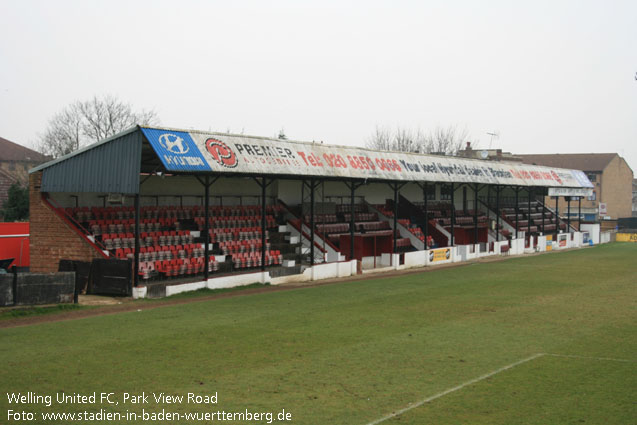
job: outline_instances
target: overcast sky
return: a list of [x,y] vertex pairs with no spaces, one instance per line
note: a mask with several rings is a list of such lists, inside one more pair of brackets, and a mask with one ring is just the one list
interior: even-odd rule
[[492,147],[518,153],[589,152],[620,152],[637,175],[637,1],[600,1],[315,1],[60,1],[0,0],[0,136],[32,148],[52,115],[71,102],[109,93],[140,108],[155,109],[163,126],[275,136],[282,127],[290,139],[362,146],[377,125],[430,129],[442,124],[464,126],[483,149],[490,146],[489,132],[500,132]]

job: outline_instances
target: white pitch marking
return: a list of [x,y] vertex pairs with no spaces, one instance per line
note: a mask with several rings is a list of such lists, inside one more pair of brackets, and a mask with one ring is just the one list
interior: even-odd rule
[[402,409],[396,411],[379,419],[368,423],[367,425],[376,425],[390,419],[400,415],[408,411],[448,394],[459,390],[467,386],[483,380],[502,372],[545,355],[545,353],[539,353],[510,364],[474,379],[465,382],[459,385],[434,395]]
[[637,360],[621,359],[614,358],[598,357],[587,356],[573,355],[560,354],[548,353],[544,353],[544,355],[556,357],[572,358],[581,359],[597,360],[602,361],[611,361],[620,362],[633,363],[637,362]]
[[535,359],[544,356],[597,360],[602,361],[611,361],[631,363],[637,362],[636,360],[621,359],[601,357],[599,357],[561,354],[549,353],[538,353],[534,355],[503,367],[489,373],[465,382],[459,385],[429,397],[414,404],[410,404],[408,407],[401,409],[374,421],[370,422],[365,425],[376,425],[390,419],[400,415],[406,412],[450,393],[461,389],[467,386],[485,379],[499,373]]

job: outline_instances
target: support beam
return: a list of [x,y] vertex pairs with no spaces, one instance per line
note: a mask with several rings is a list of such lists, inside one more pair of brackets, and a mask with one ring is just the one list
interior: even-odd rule
[[474,186],[474,244],[478,244],[479,235],[478,224],[478,203],[479,189],[479,185],[477,182]]
[[314,223],[315,195],[315,181],[312,177],[310,180],[310,229],[310,265],[313,266],[314,264],[314,236],[315,232],[314,227],[315,227]]
[[533,188],[529,187],[527,189],[528,193],[527,208],[527,231],[529,239],[529,244],[530,248],[533,248],[530,233],[531,235],[531,205],[532,189]]
[[[139,284],[139,264],[140,242],[140,198],[139,193],[136,193],[134,198],[135,220],[135,231],[134,235],[135,239],[134,246],[134,274],[133,283],[136,288]],[[132,290],[131,293],[132,296]]]
[[570,213],[571,209],[570,208],[571,198],[569,195],[567,198],[566,196],[567,204],[567,232],[569,233],[571,232],[570,223]]
[[558,212],[559,207],[558,200],[559,202],[559,198],[557,195],[555,198],[555,225],[556,223],[555,232],[555,241],[557,241],[557,236],[559,232],[559,210]]
[[425,218],[424,227],[424,231],[425,249],[428,249],[428,228],[429,224],[428,213],[428,182],[424,182],[423,191],[424,212]]
[[354,239],[355,211],[355,194],[356,186],[355,182],[351,182],[350,185],[350,261],[354,259]]
[[518,210],[519,202],[519,193],[520,189],[519,187],[515,187],[515,234],[515,238],[518,239],[519,225],[519,214]]
[[578,198],[578,231],[582,232],[581,231],[581,202],[582,198],[580,195]]
[[455,193],[454,184],[452,181],[451,186],[451,214],[452,212],[451,223],[450,246],[452,246],[453,247],[455,242],[454,240],[455,233],[454,235],[455,215]]
[[264,176],[262,176],[261,189],[261,240],[262,244],[261,253],[261,271],[264,272],[266,265],[266,198],[267,178]]
[[496,188],[496,241],[499,242],[500,232],[500,193],[501,189],[499,185],[497,185]]
[[398,206],[398,202],[399,188],[398,183],[395,183],[393,187],[394,191],[394,208],[393,231],[393,249],[392,253],[395,254],[397,250],[397,241],[398,231],[397,224]]
[[542,202],[541,200],[542,208],[542,235],[546,236],[545,235],[545,203],[544,205],[546,189],[544,188],[543,187],[542,198]]
[[210,185],[209,176],[206,175],[204,180],[204,239],[203,237],[204,245],[204,279],[206,282],[209,278],[209,268],[210,255],[209,248],[210,240],[209,209],[209,200],[210,192],[209,194]]

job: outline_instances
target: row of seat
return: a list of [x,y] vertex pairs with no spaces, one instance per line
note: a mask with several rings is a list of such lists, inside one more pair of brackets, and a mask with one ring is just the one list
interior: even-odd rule
[[[261,239],[262,233],[259,227],[246,227],[244,228],[223,228],[211,229],[209,230],[210,242],[214,243],[217,242],[223,242],[233,240],[242,240]],[[266,230],[266,239],[269,239],[269,231]]]
[[[352,208],[351,209],[351,204],[337,204],[336,207],[336,213],[347,213],[351,212]],[[354,213],[361,212],[368,212],[368,210],[367,205],[360,203],[358,204],[354,204]]]
[[[141,261],[170,260],[174,258],[195,258],[204,256],[204,248],[199,244],[186,244],[188,245],[165,246],[157,246],[141,247],[139,256]],[[131,248],[118,248],[113,251],[116,258],[124,259],[129,258],[134,258],[134,248],[130,247]]]
[[[196,258],[190,258],[166,260],[148,261],[140,262],[138,273],[139,273],[143,280],[147,280],[160,274],[166,277],[174,277],[202,273],[205,268],[205,259],[201,257]],[[212,258],[209,261],[209,272],[214,272],[219,270],[219,262]]]
[[[261,227],[261,216],[255,216],[251,217],[247,216],[242,216],[239,218],[219,218],[211,217],[209,220],[209,227],[214,228],[231,228],[254,227]],[[266,228],[271,228],[276,227],[276,219],[270,215],[266,217]],[[205,218],[198,218],[194,220],[200,231],[204,229],[205,222]]]
[[[65,208],[65,212],[79,222],[86,222],[90,220],[107,220],[111,219],[115,220],[134,219],[135,211],[133,207],[121,206],[116,207],[110,206],[108,207],[73,207]],[[189,219],[199,216],[204,216],[204,208],[200,206],[145,206],[140,208],[140,218],[147,219],[169,218],[178,219]],[[261,210],[261,206],[252,205],[254,206],[225,206],[227,207],[214,206],[209,208],[209,214],[220,216],[251,215],[259,214]],[[266,211],[272,213],[277,213],[282,210],[282,206],[278,205],[270,205],[266,207]]]
[[[245,252],[260,252],[262,247],[262,241],[259,239],[255,239],[251,240],[231,241],[219,242],[219,248],[224,255],[240,253]],[[266,241],[266,250],[270,251],[270,243]]]
[[[235,269],[258,267],[262,265],[262,260],[261,253],[253,252],[243,252],[232,255],[232,261]],[[270,250],[266,252],[266,265],[279,265],[283,262],[283,257],[279,250]]]
[[320,224],[315,227],[321,233],[327,235],[335,233],[345,233],[349,231],[349,223],[335,223],[331,224]]
[[376,221],[372,222],[355,223],[355,229],[359,231],[363,231],[367,232],[371,231],[386,230],[391,229],[390,224],[386,221]]

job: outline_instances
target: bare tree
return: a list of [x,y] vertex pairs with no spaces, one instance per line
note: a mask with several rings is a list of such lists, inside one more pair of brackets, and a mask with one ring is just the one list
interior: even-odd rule
[[424,140],[424,138],[420,130],[413,130],[405,128],[397,127],[396,130],[391,130],[390,128],[377,126],[374,133],[366,140],[366,147],[373,149],[391,151],[414,152],[419,152]]
[[[428,134],[425,136],[424,143],[425,148],[423,152],[432,153],[437,153],[447,155],[457,155],[458,151],[462,148],[465,142],[470,141],[467,127],[461,128],[455,125],[451,125],[447,127],[438,126]],[[475,141],[473,145],[477,145]]]
[[406,152],[435,153],[447,155],[456,155],[463,146],[464,142],[469,141],[469,134],[466,128],[460,128],[454,125],[446,127],[439,126],[428,133],[424,133],[419,129],[414,130],[406,128],[397,127],[394,131],[386,127],[381,127],[377,126],[374,132],[366,141],[366,147],[381,150]]
[[137,124],[144,125],[155,125],[160,123],[156,113],[151,110],[134,111],[130,104],[125,103],[112,96],[95,97],[86,101],[77,101],[69,105],[53,116],[49,122],[45,131],[40,137],[38,150],[44,154],[57,157],[67,154],[84,146],[105,139]]

